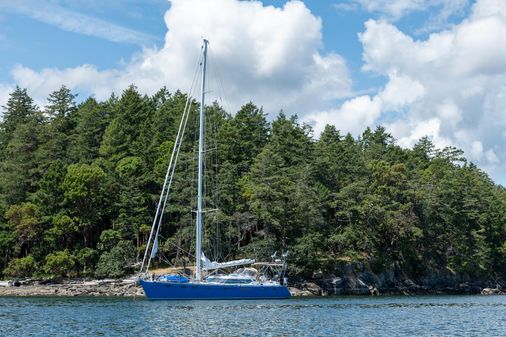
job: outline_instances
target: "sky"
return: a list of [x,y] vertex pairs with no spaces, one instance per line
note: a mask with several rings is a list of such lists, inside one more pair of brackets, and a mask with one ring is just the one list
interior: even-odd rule
[[357,137],[367,127],[384,126],[402,147],[411,147],[422,137],[429,136],[437,147],[455,146],[464,150],[467,158],[481,167],[496,182],[506,186],[506,0],[275,0],[255,1],[221,0],[0,0],[0,106],[5,104],[9,94],[16,85],[27,89],[39,106],[44,107],[48,94],[65,84],[83,99],[91,95],[104,100],[113,92],[120,94],[129,84],[135,84],[142,93],[152,94],[164,86],[173,91],[179,89],[185,91],[190,87],[203,36],[210,40],[209,65],[217,79],[211,92],[231,114],[248,101],[261,105],[272,120],[281,109],[288,114],[297,114],[300,121],[313,125],[315,138],[328,123]]

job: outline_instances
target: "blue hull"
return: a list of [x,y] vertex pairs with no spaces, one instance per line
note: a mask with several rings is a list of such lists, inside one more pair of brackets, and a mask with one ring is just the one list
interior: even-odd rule
[[190,300],[211,299],[215,300],[228,299],[285,299],[291,296],[287,287],[283,286],[255,285],[243,285],[195,283],[183,283],[161,282],[140,280],[140,283],[144,290],[146,297],[150,300]]

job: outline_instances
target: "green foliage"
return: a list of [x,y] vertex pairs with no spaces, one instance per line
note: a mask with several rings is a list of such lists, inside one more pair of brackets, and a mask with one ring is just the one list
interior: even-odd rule
[[8,230],[5,225],[0,225],[0,255],[1,253],[0,262],[0,271],[6,268],[7,264],[12,256],[13,250],[15,247],[16,240],[12,231]]
[[99,166],[84,164],[73,164],[68,166],[67,174],[63,183],[62,187],[64,191],[65,201],[77,207],[91,208],[91,204],[89,200],[93,199],[93,194],[100,189],[100,184],[105,175],[104,171]]
[[109,251],[104,252],[100,257],[97,267],[96,272],[97,276],[102,277],[106,277],[117,278],[122,276],[130,269],[133,262],[135,258],[135,248],[130,241],[121,241]]
[[47,231],[46,229],[44,239],[52,249],[50,250],[65,249],[70,249],[75,243],[75,237],[79,234],[80,230],[79,225],[79,220],[75,217],[71,217],[65,214],[58,214],[51,218],[51,226]]
[[8,267],[2,272],[7,276],[14,277],[18,278],[29,277],[33,275],[38,269],[38,265],[32,256],[28,254],[28,256],[21,258],[16,258],[10,261]]
[[0,139],[2,151],[4,150],[8,143],[9,143],[13,133],[18,126],[26,123],[31,120],[32,116],[36,114],[37,108],[34,104],[32,99],[28,94],[26,89],[22,89],[16,85],[15,90],[10,95],[6,105],[4,108],[3,116],[3,120],[0,126]]
[[[466,160],[462,151],[452,147],[437,149],[428,137],[421,138],[412,149],[401,149],[383,127],[368,128],[357,139],[328,124],[318,139],[313,137],[311,128],[282,112],[269,123],[263,110],[250,101],[232,116],[216,103],[206,106],[205,208],[219,210],[204,214],[204,250],[209,257],[218,259],[248,257],[268,260],[274,251],[289,250],[291,274],[310,276],[316,272],[331,273],[343,262],[359,261],[379,272],[400,268],[414,278],[432,270],[448,269],[477,278],[506,277],[506,189],[493,183],[478,167]],[[96,274],[101,277],[119,277],[132,270],[131,266],[141,258],[149,236],[151,224],[183,110],[188,97],[180,92],[170,93],[164,87],[151,97],[141,95],[133,85],[102,103],[91,97],[76,105],[76,96],[64,86],[49,95],[47,104],[42,111],[35,105],[25,89],[16,88],[9,97],[0,126],[0,267],[10,277],[27,277],[41,269],[53,277]],[[194,249],[196,150],[198,103],[193,101],[160,234],[160,251],[169,261],[181,262]]]
[[121,231],[123,238],[134,239],[138,233],[140,226],[150,221],[150,215],[148,211],[149,203],[149,196],[144,190],[147,175],[146,166],[142,158],[130,156],[122,159],[117,163],[115,171],[118,177],[119,189],[117,204],[116,205],[119,211],[119,214],[115,221],[117,228]]
[[70,136],[73,132],[74,126],[73,116],[76,111],[75,100],[76,95],[72,94],[70,90],[63,85],[60,89],[50,94],[48,98],[48,105],[46,106],[43,123],[38,129],[38,141],[39,145],[34,155],[36,166],[36,171],[38,175],[43,175],[49,166],[56,161],[67,161],[67,153],[69,145]]
[[[142,130],[150,124],[152,111],[150,108],[149,100],[145,97],[141,97],[134,85],[124,91],[120,99],[114,107],[114,115],[111,121],[106,128],[104,134],[99,151],[100,155],[114,163],[126,156],[133,155],[142,151],[147,147],[147,139],[142,139]],[[145,127],[138,127],[145,123]]]
[[107,229],[102,232],[100,236],[100,242],[98,246],[101,250],[111,250],[121,239],[121,233],[115,230],[109,229]]
[[58,251],[53,253],[49,253],[45,258],[44,271],[49,277],[56,278],[70,276],[73,274],[76,263],[75,257],[67,251]]
[[322,242],[325,242],[325,238],[319,233],[311,233],[297,239],[292,249],[290,260],[294,265],[295,271],[296,273],[311,277],[313,273],[324,270],[327,272],[332,272],[332,269],[326,268],[324,267],[328,267],[332,268],[332,266],[327,266],[328,258],[326,254],[326,247],[322,246]]
[[98,252],[95,250],[91,248],[84,248],[80,250],[75,254],[78,263],[82,269],[82,273],[86,275],[87,274],[92,273],[94,269],[94,267],[98,259]]
[[62,207],[64,199],[64,195],[62,189],[62,184],[66,174],[67,168],[63,161],[58,160],[51,163],[39,181],[37,191],[29,198],[36,204],[41,216],[49,218],[59,212]]
[[42,233],[43,228],[37,216],[36,206],[28,201],[20,204],[11,205],[5,215],[8,221],[8,224],[14,235],[17,239],[16,246],[16,251],[26,250],[24,251],[29,251],[33,244],[39,240]]
[[40,125],[39,121],[34,113],[25,123],[17,125],[15,129],[8,135],[9,141],[3,144],[4,148],[1,154],[3,159],[0,163],[0,192],[3,196],[3,200],[8,204],[13,204],[22,202],[26,200],[29,193],[34,191],[38,177],[36,168],[35,153],[38,145],[37,132]]
[[73,132],[69,139],[68,156],[75,162],[90,163],[98,157],[100,145],[106,128],[109,122],[115,104],[114,100],[107,102],[99,103],[93,98],[87,98],[78,108],[73,118],[75,125]]
[[274,236],[265,236],[267,237],[257,238],[253,239],[253,241],[247,245],[239,249],[238,256],[244,258],[252,258],[256,259],[260,261],[269,261],[272,254],[279,249],[279,244]]
[[101,207],[103,204],[103,185],[105,178],[105,173],[99,166],[92,164],[72,164],[67,167],[67,173],[62,184],[62,188],[64,197],[64,204],[68,212],[79,220],[79,226],[83,234],[84,244],[86,247],[95,235],[94,230],[98,226],[102,214]]

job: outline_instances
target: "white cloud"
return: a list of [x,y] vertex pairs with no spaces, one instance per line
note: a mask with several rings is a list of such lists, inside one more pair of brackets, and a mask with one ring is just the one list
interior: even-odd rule
[[506,3],[502,0],[485,0],[483,1],[478,1],[474,4],[472,13],[471,18],[473,19],[482,18],[490,16],[494,16],[500,13],[502,16],[506,15]]
[[[395,122],[387,123],[387,127],[403,146],[411,146],[422,136],[429,135],[437,146],[453,145],[464,149],[469,159],[476,162],[501,183],[506,184],[506,146],[503,136],[506,124],[506,1],[486,0],[477,0],[469,17],[450,29],[431,34],[426,40],[416,40],[400,31],[393,25],[384,21],[370,20],[366,23],[366,29],[360,36],[363,47],[364,70],[387,76],[388,82],[384,89],[377,94],[383,99],[381,122],[388,110],[396,110],[395,104],[389,106],[386,102],[388,97],[394,103],[396,98],[405,105],[405,109]],[[411,97],[405,93],[412,93]]]
[[316,135],[320,134],[323,130],[326,124],[336,125],[337,128],[346,132],[349,132],[356,136],[363,132],[366,127],[373,125],[381,113],[382,101],[379,96],[371,97],[366,95],[362,96],[356,97],[347,101],[338,109],[332,109],[325,111],[317,111],[304,116],[304,121],[312,124]]
[[24,88],[28,88],[29,93],[35,100],[38,105],[42,106],[48,94],[57,89],[63,85],[73,89],[84,89],[84,91],[95,96],[99,99],[105,99],[114,91],[118,92],[126,87],[113,81],[121,73],[115,70],[103,71],[98,71],[94,65],[84,65],[72,68],[61,69],[53,68],[47,68],[38,72],[26,67],[17,64],[12,71],[12,75],[16,84]]
[[431,14],[425,23],[416,31],[419,33],[435,31],[448,26],[448,22],[451,17],[459,17],[463,15],[465,10],[469,6],[470,0],[348,0],[350,1],[337,3],[333,5],[337,10],[354,11],[361,9],[371,13],[379,15],[379,17],[388,21],[396,21],[414,12],[422,12],[431,11]]
[[17,0],[15,1],[8,1],[0,2],[0,10],[18,13],[29,16],[33,19],[52,25],[56,26],[63,30],[91,36],[97,37],[115,42],[124,42],[145,45],[152,44],[155,39],[153,36],[124,27],[96,18],[92,17],[70,10],[46,0]]
[[405,75],[400,75],[394,71],[387,76],[389,76],[389,80],[386,86],[379,95],[384,103],[383,109],[387,111],[397,111],[405,106],[414,102],[425,94],[425,90],[424,86],[420,82],[416,81]]
[[[382,20],[370,20],[365,23],[365,31],[359,35],[363,48],[364,71],[387,77],[387,84],[375,94],[353,97],[336,108],[336,100],[351,96],[351,82],[344,59],[339,54],[322,54],[321,20],[313,15],[301,1],[289,1],[281,8],[266,6],[258,1],[218,0],[173,0],[164,18],[168,29],[162,49],[146,49],[119,69],[98,70],[93,64],[64,69],[50,68],[36,71],[18,64],[11,72],[15,83],[27,88],[39,101],[63,84],[86,95],[93,94],[103,100],[113,91],[118,93],[134,82],[143,93],[153,93],[165,84],[170,90],[185,89],[189,86],[202,35],[211,41],[210,66],[221,74],[231,111],[250,100],[264,107],[266,112],[275,113],[281,108],[290,113],[312,112],[301,117],[304,121],[312,123],[317,134],[328,123],[357,135],[367,126],[383,123],[402,146],[411,146],[420,138],[428,134],[437,147],[454,145],[464,149],[471,160],[475,161],[497,180],[506,185],[506,85],[506,1],[478,0],[468,18],[448,29],[432,34],[421,41],[404,34],[392,24]],[[405,13],[420,2],[406,0],[405,6],[392,9],[393,13]],[[3,94],[10,85],[4,84],[0,89],[0,101]]]
[[424,95],[425,90],[422,84],[403,75],[399,76],[395,71],[388,75],[390,80],[384,89],[376,95],[371,97],[367,95],[355,97],[344,102],[339,109],[334,108],[321,111],[314,111],[311,113],[303,116],[303,120],[313,126],[316,135],[322,132],[326,124],[333,124],[339,129],[345,132],[350,132],[356,136],[363,132],[365,128],[373,126],[377,123],[382,111],[398,111],[417,100]]
[[469,154],[470,158],[475,160],[479,160],[482,158],[483,154],[483,144],[479,141],[473,141],[471,144]]
[[410,12],[423,10],[428,8],[431,1],[425,0],[354,0],[354,2],[360,5],[364,9],[369,12],[375,12],[380,13],[392,19],[396,20]]
[[351,2],[345,2],[335,3],[331,6],[334,8],[339,11],[356,11],[360,9],[360,5],[358,3],[350,1]]
[[[334,124],[340,129],[358,134],[365,127],[383,123],[401,146],[412,147],[421,137],[428,136],[438,148],[453,146],[462,148],[470,160],[476,162],[502,184],[506,186],[506,130],[506,21],[506,1],[488,0],[479,0],[474,6],[469,18],[449,29],[434,33],[424,40],[416,40],[402,32],[393,25],[383,20],[370,20],[365,23],[366,30],[358,36],[363,46],[364,71],[373,72],[388,77],[387,85],[374,96],[362,96],[348,100],[338,109],[331,109],[321,112],[314,112],[305,118],[314,123],[316,131],[321,131],[327,123]],[[427,1],[394,1],[389,4],[406,7],[395,7],[399,16],[403,10],[413,10]],[[363,2],[371,10],[380,5],[382,1]]]
[[9,96],[9,93],[13,91],[13,89],[11,86],[3,84],[0,83],[0,107],[4,105],[7,101]]
[[[203,35],[210,40],[210,74],[219,73],[229,101],[225,107],[233,110],[250,100],[264,107],[266,112],[275,113],[284,108],[290,114],[329,108],[335,100],[351,94],[351,82],[344,59],[336,54],[322,54],[321,20],[313,15],[301,1],[289,1],[281,8],[263,5],[258,1],[216,0],[172,0],[170,9],[165,13],[165,21],[168,29],[162,49],[146,49],[121,69],[99,70],[92,65],[83,65],[78,67],[62,69],[49,68],[38,71],[19,65],[12,70],[12,77],[16,83],[29,89],[30,93],[40,100],[63,84],[85,94],[93,94],[103,99],[113,91],[118,93],[133,82],[142,92],[152,94],[165,85],[171,90],[187,90],[191,82]],[[217,85],[211,81],[212,95],[217,98]]]
[[433,32],[450,26],[449,22],[451,17],[461,17],[465,14],[465,10],[469,7],[470,0],[432,0],[431,3],[432,7],[437,7],[436,12],[431,14],[428,20],[424,23],[422,27],[417,30],[416,33],[424,33]]
[[499,158],[498,158],[493,149],[489,149],[485,154],[485,156],[488,162],[492,164],[499,164],[500,162]]
[[406,15],[413,12],[424,11],[436,8],[440,8],[440,13],[434,17],[443,19],[455,14],[460,11],[468,5],[469,0],[348,0],[350,1],[334,4],[335,9],[348,10],[355,10],[360,8],[372,13],[378,13],[391,20],[397,20]]
[[455,102],[450,99],[446,100],[436,105],[435,111],[440,120],[453,126],[458,125],[462,119],[462,111]]
[[432,118],[427,120],[415,122],[416,121],[405,121],[401,120],[390,124],[386,124],[387,129],[397,138],[397,143],[403,147],[412,147],[417,141],[423,137],[428,136],[437,148],[443,148],[451,145],[451,141],[447,138],[441,135],[440,131],[441,129],[441,121],[437,118]]

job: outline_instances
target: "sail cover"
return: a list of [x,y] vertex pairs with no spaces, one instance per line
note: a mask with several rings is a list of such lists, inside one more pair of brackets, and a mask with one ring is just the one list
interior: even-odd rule
[[243,259],[220,263],[215,261],[210,261],[203,253],[202,256],[201,260],[203,264],[203,269],[208,270],[226,268],[244,265],[249,265],[255,263],[255,259]]

